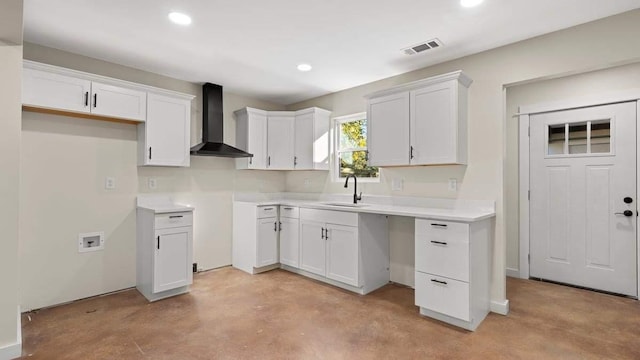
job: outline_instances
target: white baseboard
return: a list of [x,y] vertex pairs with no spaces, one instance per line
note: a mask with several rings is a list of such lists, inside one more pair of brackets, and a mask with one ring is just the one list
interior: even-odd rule
[[506,275],[507,277],[520,278],[520,271],[519,269],[511,268],[506,268]]
[[0,360],[8,360],[17,358],[22,355],[22,345],[21,322],[21,316],[20,307],[18,307],[17,320],[17,341],[15,344],[11,344],[1,347],[0,348]]
[[492,300],[490,304],[490,308],[491,312],[497,313],[503,315],[508,315],[509,311],[509,301],[510,300],[506,299],[503,301],[498,301]]

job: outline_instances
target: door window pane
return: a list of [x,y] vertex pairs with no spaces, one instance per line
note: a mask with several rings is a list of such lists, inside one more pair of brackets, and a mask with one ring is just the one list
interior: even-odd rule
[[565,142],[565,124],[560,124],[556,125],[550,125],[548,128],[548,155],[560,155],[564,154]]
[[569,124],[569,131],[568,135],[569,139],[568,150],[569,148],[569,154],[583,154],[587,153],[587,122],[583,123],[575,123]]
[[611,137],[610,124],[610,120],[605,120],[601,121],[595,121],[591,123],[591,153],[608,153],[611,151],[610,147]]

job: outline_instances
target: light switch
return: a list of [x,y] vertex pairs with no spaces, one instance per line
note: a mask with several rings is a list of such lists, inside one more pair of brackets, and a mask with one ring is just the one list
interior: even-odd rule
[[112,190],[116,188],[116,184],[115,179],[114,177],[106,177],[105,180],[105,189],[110,190]]
[[149,189],[157,189],[157,179],[155,178],[149,178],[148,181],[148,185]]

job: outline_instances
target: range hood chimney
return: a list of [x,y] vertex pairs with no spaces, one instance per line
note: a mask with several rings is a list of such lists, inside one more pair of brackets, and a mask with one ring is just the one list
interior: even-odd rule
[[253,155],[244,151],[223,143],[223,117],[222,86],[209,83],[203,84],[203,117],[202,132],[203,142],[192,147],[190,151],[191,155],[202,156],[211,156],[236,158],[245,157],[253,157]]

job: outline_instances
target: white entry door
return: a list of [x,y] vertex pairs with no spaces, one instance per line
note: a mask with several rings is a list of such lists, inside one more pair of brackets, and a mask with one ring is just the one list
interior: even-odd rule
[[636,233],[637,229],[636,164],[636,102],[630,102],[534,115],[530,119],[530,276],[637,297],[637,266]]

